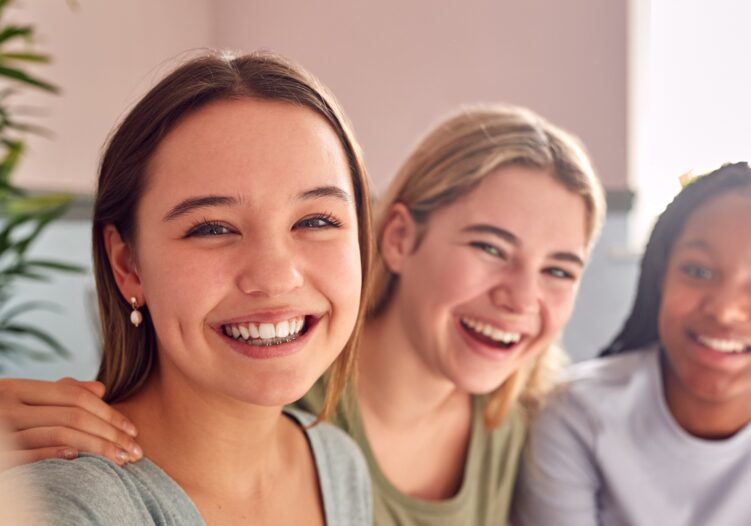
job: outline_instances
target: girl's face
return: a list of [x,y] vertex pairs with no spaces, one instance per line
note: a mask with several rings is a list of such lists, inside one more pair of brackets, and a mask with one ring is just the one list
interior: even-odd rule
[[137,230],[134,250],[119,244],[114,229],[109,229],[110,245],[121,248],[110,256],[125,269],[118,280],[124,295],[137,295],[146,303],[157,332],[161,372],[196,393],[217,393],[253,404],[275,406],[289,403],[301,397],[337,356],[349,338],[357,316],[361,285],[361,272],[357,217],[350,172],[341,143],[327,123],[312,111],[281,102],[245,99],[216,102],[185,117],[161,142],[149,165],[146,188],[137,210]]
[[389,225],[382,239],[382,252],[390,268],[400,276],[393,300],[412,348],[416,350],[420,359],[435,376],[449,380],[459,388],[471,393],[486,393],[496,388],[523,364],[554,340],[570,316],[587,250],[586,210],[583,198],[567,190],[546,171],[518,166],[507,166],[488,176],[470,193],[433,213],[425,226],[422,238],[415,248],[418,229],[402,205],[394,205]]
[[668,372],[687,393],[704,401],[719,402],[742,396],[751,397],[751,228],[751,196],[727,193],[710,201],[696,210],[688,220],[670,255],[663,284],[662,297],[659,314],[659,335],[667,356]]

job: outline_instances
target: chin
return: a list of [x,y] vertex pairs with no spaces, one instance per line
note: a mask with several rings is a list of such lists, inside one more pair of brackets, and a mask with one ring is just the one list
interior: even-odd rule
[[510,377],[511,373],[503,374],[503,373],[490,376],[487,374],[469,376],[463,375],[455,377],[454,382],[457,388],[472,395],[486,395],[495,391]]

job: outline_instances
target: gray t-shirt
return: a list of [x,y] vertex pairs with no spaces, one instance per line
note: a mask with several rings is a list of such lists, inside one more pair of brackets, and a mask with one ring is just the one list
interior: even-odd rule
[[[106,525],[111,526],[156,525],[201,525],[205,524],[191,500],[178,484],[156,465],[146,458],[122,468],[101,456],[84,455],[74,461],[46,460],[11,470],[2,476],[17,477],[28,477],[36,494],[31,515],[39,523],[65,526]],[[323,423],[305,431],[315,460],[322,497],[326,524],[330,526],[372,525],[372,500],[370,479],[364,459],[358,448],[345,433],[331,425]],[[285,408],[285,413],[293,417],[302,427],[315,420],[311,414],[292,408]]]
[[733,436],[724,440],[703,440],[689,434],[674,421],[664,399],[659,352],[654,348],[581,363],[571,368],[567,380],[544,411],[532,423],[517,485],[512,523],[516,526],[540,525],[575,526],[597,525],[744,526],[751,524],[751,425],[747,425]]

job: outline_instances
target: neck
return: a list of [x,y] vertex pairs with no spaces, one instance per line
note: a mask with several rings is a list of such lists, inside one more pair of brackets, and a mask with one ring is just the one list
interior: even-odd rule
[[282,416],[280,407],[261,407],[230,399],[225,396],[201,391],[188,383],[176,371],[159,368],[154,372],[141,390],[117,408],[134,421],[140,431],[138,439],[146,456],[160,466],[193,497],[207,493],[239,497],[273,491],[274,482],[284,474],[286,459],[295,457],[291,452],[295,434],[300,434],[295,424]]
[[663,358],[661,366],[666,403],[676,422],[688,433],[699,438],[714,440],[729,438],[745,426],[751,421],[751,400],[741,396],[718,401],[701,398],[684,386]]
[[361,409],[385,424],[400,425],[413,425],[445,413],[446,407],[456,404],[466,408],[470,394],[457,389],[453,383],[431,367],[410,342],[400,318],[392,303],[381,315],[365,324],[358,361],[358,399]]

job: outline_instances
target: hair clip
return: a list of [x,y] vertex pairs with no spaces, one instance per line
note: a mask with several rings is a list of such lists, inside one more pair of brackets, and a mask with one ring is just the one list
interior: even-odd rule
[[678,179],[682,189],[684,189],[691,184],[697,180],[701,176],[694,175],[692,170],[690,170],[680,175]]

